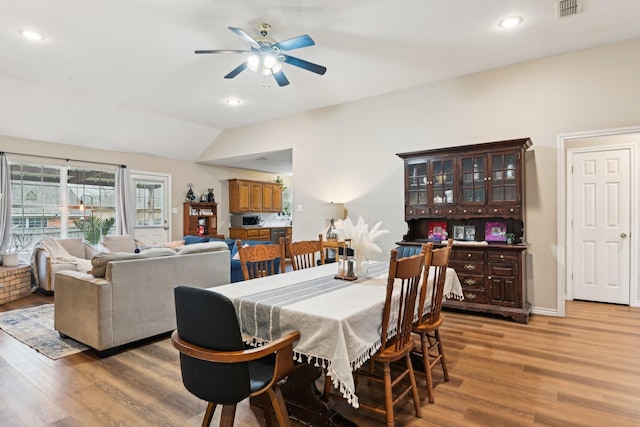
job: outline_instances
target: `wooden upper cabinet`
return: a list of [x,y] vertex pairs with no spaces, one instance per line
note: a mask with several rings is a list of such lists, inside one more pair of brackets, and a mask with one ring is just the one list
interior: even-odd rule
[[520,218],[522,214],[524,168],[523,153],[531,144],[531,139],[521,139],[398,154],[405,162],[405,219],[431,217],[499,217]]
[[282,212],[283,190],[283,186],[278,184],[273,184],[272,203],[272,211],[277,213]]
[[229,213],[259,212],[280,212],[282,209],[282,186],[274,183],[257,181],[229,179]]
[[249,182],[235,179],[231,179],[229,182],[229,212],[234,213],[251,212],[250,199],[250,186]]
[[263,212],[263,184],[259,182],[250,182],[250,208],[251,212]]

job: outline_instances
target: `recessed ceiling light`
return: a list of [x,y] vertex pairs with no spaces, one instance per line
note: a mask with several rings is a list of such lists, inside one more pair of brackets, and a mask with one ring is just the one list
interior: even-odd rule
[[237,98],[227,98],[225,102],[230,105],[235,106],[239,105],[241,104],[241,100]]
[[22,36],[30,40],[32,40],[39,41],[44,40],[44,36],[41,34],[37,32],[29,30],[23,30],[20,32]]
[[523,18],[518,16],[512,16],[514,17],[509,17],[504,19],[499,22],[499,27],[504,28],[510,28],[518,25],[523,22]]

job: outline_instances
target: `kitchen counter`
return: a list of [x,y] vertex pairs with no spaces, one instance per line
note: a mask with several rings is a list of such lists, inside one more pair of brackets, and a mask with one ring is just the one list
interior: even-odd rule
[[232,228],[229,229],[229,234],[231,239],[252,240],[259,240],[270,241],[272,240],[271,235],[272,229],[285,229],[286,236],[291,237],[292,233],[292,226],[268,226],[248,226]]

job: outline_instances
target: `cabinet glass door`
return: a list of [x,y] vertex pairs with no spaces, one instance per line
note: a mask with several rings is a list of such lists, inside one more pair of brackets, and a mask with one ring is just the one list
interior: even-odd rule
[[517,199],[517,191],[516,154],[495,154],[491,156],[491,177],[490,202],[515,202]]
[[479,156],[477,157],[467,157],[461,159],[462,171],[462,194],[461,203],[485,203],[485,160],[483,156]]
[[445,204],[454,204],[454,159],[445,159],[443,160],[432,160],[432,178],[433,182],[431,200],[430,200],[434,205]]
[[427,201],[427,165],[426,161],[407,164],[406,172],[407,171],[406,180],[407,178],[407,199],[409,205],[426,205]]

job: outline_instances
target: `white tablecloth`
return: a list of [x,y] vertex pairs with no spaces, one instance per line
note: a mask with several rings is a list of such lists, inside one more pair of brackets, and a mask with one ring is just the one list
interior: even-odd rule
[[[344,397],[355,407],[359,406],[355,393],[352,372],[366,362],[380,347],[381,323],[386,291],[388,263],[372,262],[369,268],[368,276],[352,282],[334,279],[337,268],[337,264],[332,264],[210,288],[229,297],[233,302],[239,317],[241,330],[246,340],[258,344],[276,339],[293,330],[300,330],[300,340],[293,344],[296,360],[325,368]],[[444,295],[451,298],[463,299],[461,286],[454,269],[448,269]]]

